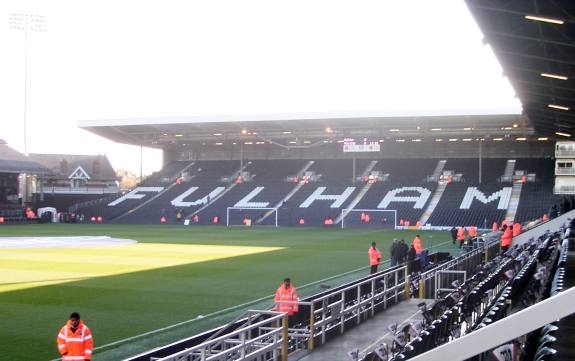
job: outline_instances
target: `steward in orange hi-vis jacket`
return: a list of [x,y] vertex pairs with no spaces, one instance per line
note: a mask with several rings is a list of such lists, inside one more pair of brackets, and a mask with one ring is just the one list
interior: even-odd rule
[[381,254],[379,250],[377,249],[376,244],[375,242],[372,242],[371,246],[368,251],[368,255],[370,264],[370,274],[372,274],[376,273],[381,260]]
[[84,361],[92,359],[93,341],[92,335],[90,329],[81,321],[80,316],[77,312],[73,312],[70,316],[70,318],[66,325],[62,327],[57,337],[58,350],[62,356],[62,361]]
[[297,292],[295,288],[292,284],[290,278],[285,278],[284,281],[276,291],[274,299],[275,305],[272,309],[281,312],[285,312],[290,316],[299,311],[298,303],[291,303],[300,301],[299,300]]
[[421,254],[423,250],[422,239],[421,241],[420,235],[416,235],[412,242],[413,245],[417,255]]

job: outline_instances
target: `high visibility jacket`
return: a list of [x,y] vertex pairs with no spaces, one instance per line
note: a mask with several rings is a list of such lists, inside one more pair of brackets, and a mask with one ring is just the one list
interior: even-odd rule
[[507,227],[501,239],[501,246],[503,247],[507,246],[511,246],[512,242],[512,237],[513,239],[512,233],[512,229],[511,227]]
[[281,312],[285,312],[290,316],[299,311],[298,304],[292,303],[282,303],[285,302],[298,302],[299,300],[297,292],[295,288],[291,283],[287,290],[283,283],[276,291],[274,301],[276,304],[273,309]]
[[457,238],[459,240],[464,240],[465,238],[465,229],[463,227],[459,227],[458,229]]
[[476,237],[477,234],[477,230],[475,226],[470,226],[468,232],[470,237],[472,238]]
[[522,228],[520,223],[514,223],[512,231],[513,235],[513,237],[517,236],[521,234]]
[[368,251],[369,260],[370,262],[370,266],[380,265],[381,254],[377,248],[371,247],[370,247]]
[[492,226],[492,231],[494,232],[498,231],[499,228],[497,222],[494,222]]
[[416,254],[420,254],[423,250],[422,243],[421,239],[419,237],[415,237],[413,240],[413,245],[416,252]]
[[92,360],[93,342],[92,334],[90,330],[80,319],[76,332],[73,332],[71,326],[71,321],[68,321],[66,325],[62,327],[57,337],[58,350],[62,356],[62,361],[77,361]]

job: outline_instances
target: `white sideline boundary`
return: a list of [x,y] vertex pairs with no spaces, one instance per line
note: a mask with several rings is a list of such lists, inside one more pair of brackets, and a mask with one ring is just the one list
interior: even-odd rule
[[55,248],[75,248],[88,247],[95,248],[113,246],[129,245],[138,243],[137,241],[129,239],[119,238],[115,238],[108,236],[7,236],[5,237],[0,237],[0,249],[31,248],[35,249],[42,248],[54,249]]
[[[198,317],[160,328],[140,334],[99,346],[94,348],[94,351],[105,349],[147,336],[162,332],[174,328],[210,317],[216,316],[230,311],[273,298],[275,294],[271,294],[248,302],[233,306],[207,314],[200,318]],[[365,266],[352,270],[303,285],[298,287],[300,289],[316,285],[330,280],[364,270],[368,270],[371,266]],[[451,242],[452,241],[446,241],[439,244],[434,247],[440,247]],[[61,358],[51,359],[50,361],[60,361]],[[386,259],[383,263],[388,263],[391,259]]]

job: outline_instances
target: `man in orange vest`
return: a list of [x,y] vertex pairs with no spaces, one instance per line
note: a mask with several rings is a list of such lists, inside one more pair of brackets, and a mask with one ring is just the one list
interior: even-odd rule
[[520,223],[517,222],[513,224],[513,228],[512,231],[513,237],[520,235],[522,231],[522,228]]
[[299,300],[298,295],[296,289],[292,284],[290,278],[285,278],[283,283],[276,291],[274,299],[275,305],[272,309],[281,312],[286,312],[290,316],[299,311],[298,303],[291,303],[294,302],[298,302]]
[[62,327],[57,337],[58,350],[62,356],[62,361],[86,361],[92,359],[93,343],[92,335],[90,329],[81,321],[79,313],[73,312],[70,316],[70,318],[66,325]]
[[372,242],[371,246],[368,251],[369,260],[370,264],[370,274],[372,274],[376,273],[381,259],[381,254],[379,250],[377,249],[376,244],[375,242]]
[[505,225],[502,230],[503,234],[501,238],[501,253],[503,254],[508,250],[512,243],[512,237],[513,239],[512,232],[512,227]]
[[422,250],[423,252],[422,241],[420,235],[416,235],[416,236],[413,240],[413,245],[417,255],[421,254]]
[[499,230],[499,226],[498,226],[497,222],[493,222],[492,226],[492,230],[493,232],[497,232]]
[[459,240],[459,248],[462,248],[463,244],[465,240],[465,230],[463,227],[459,227],[458,229],[457,238],[458,242]]
[[468,233],[470,237],[471,238],[475,238],[477,235],[477,228],[473,225],[472,224],[469,228]]

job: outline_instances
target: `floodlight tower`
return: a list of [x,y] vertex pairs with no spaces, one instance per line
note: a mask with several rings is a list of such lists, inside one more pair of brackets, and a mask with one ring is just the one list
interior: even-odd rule
[[[27,92],[28,84],[28,34],[34,32],[42,32],[46,31],[46,17],[39,15],[20,13],[11,13],[9,16],[9,29],[19,30],[24,32],[24,102],[23,116],[24,146],[24,154],[28,157],[27,140],[27,101],[28,96]],[[28,194],[30,178],[27,174],[23,174],[22,191],[22,204],[25,205],[28,201]]]
[[24,152],[26,156],[28,155],[27,144],[27,101],[28,73],[28,34],[34,32],[42,32],[46,31],[46,16],[21,13],[11,13],[9,16],[9,29],[19,30],[24,32],[24,52],[25,50],[24,59],[24,112],[23,116],[24,134]]

